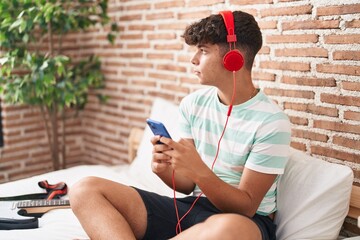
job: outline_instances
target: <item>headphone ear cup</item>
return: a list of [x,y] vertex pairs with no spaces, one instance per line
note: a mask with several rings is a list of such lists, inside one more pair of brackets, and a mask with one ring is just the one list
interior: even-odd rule
[[227,52],[223,58],[223,64],[225,68],[229,71],[238,71],[243,67],[244,63],[244,59],[240,51],[236,50],[232,50],[228,52]]

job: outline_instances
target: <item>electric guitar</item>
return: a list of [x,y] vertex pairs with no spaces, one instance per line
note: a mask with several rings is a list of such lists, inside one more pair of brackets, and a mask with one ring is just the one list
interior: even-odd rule
[[59,209],[70,208],[70,204],[68,200],[55,199],[49,200],[39,200],[34,200],[12,201],[0,201],[0,230],[36,228],[38,228],[38,221],[37,219],[47,212],[54,209]]

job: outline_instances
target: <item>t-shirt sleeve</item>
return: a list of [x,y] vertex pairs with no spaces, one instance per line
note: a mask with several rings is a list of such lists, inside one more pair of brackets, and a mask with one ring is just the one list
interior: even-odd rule
[[285,113],[281,112],[273,115],[267,119],[260,126],[256,133],[253,145],[252,146],[248,158],[246,162],[245,167],[255,171],[270,174],[283,174],[290,152],[291,130],[290,123],[288,118]]
[[190,121],[191,115],[191,105],[190,100],[192,100],[188,97],[185,97],[181,102],[179,106],[179,122],[178,120],[179,127],[178,125],[180,137],[186,139],[193,139],[191,128],[191,119]]

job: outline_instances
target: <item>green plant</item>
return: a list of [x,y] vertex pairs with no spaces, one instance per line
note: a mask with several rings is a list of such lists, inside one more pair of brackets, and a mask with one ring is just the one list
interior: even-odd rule
[[[99,59],[95,56],[73,62],[71,57],[63,54],[63,39],[70,33],[80,33],[92,27],[104,26],[110,23],[107,13],[107,0],[0,0],[0,63],[1,67],[0,74],[0,94],[5,102],[15,104],[23,104],[39,106],[43,118],[53,162],[54,170],[66,167],[65,144],[65,121],[67,109],[76,109],[75,113],[84,108],[86,103],[89,90],[104,87],[104,77],[100,70],[101,65]],[[114,42],[117,25],[113,23],[107,36],[110,43]],[[62,133],[58,133],[58,121],[62,122]]]

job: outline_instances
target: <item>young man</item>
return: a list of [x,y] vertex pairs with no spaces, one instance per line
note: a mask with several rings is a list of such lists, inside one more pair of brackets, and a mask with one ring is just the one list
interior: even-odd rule
[[[82,180],[71,189],[70,199],[73,210],[91,239],[207,239],[252,239],[256,240],[275,239],[276,227],[273,220],[276,209],[276,186],[278,175],[282,174],[288,157],[290,137],[290,125],[287,117],[265,94],[254,87],[251,76],[251,71],[254,59],[262,44],[261,32],[254,18],[246,13],[237,10],[233,15],[235,24],[236,46],[245,59],[244,66],[238,71],[227,70],[223,63],[223,56],[229,51],[228,34],[221,14],[212,15],[190,26],[185,30],[184,37],[186,43],[198,47],[191,61],[200,83],[209,87],[197,91],[184,98],[180,105],[182,139],[177,142],[164,137],[154,136],[151,140],[153,145],[152,170],[172,189],[174,181],[177,191],[193,195],[185,198],[176,198],[176,208],[173,199],[103,179],[93,177]],[[178,218],[182,218],[190,209],[190,212],[179,222],[175,213],[178,212]],[[164,144],[156,144],[159,140]]]

